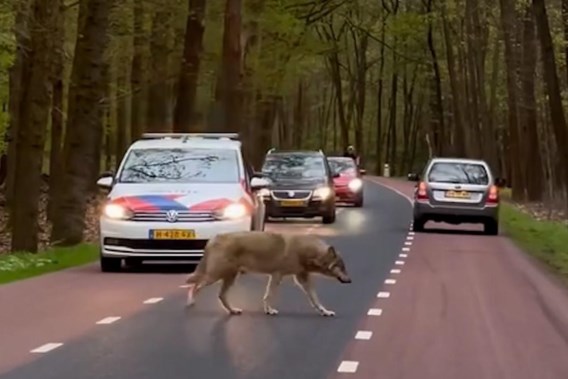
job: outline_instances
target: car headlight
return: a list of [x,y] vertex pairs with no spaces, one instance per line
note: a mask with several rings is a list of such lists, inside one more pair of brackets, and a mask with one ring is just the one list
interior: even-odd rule
[[318,188],[313,192],[314,197],[320,198],[320,199],[324,200],[328,199],[331,195],[332,194],[332,190],[328,187],[320,187],[322,188]]
[[351,180],[348,184],[349,189],[354,192],[358,191],[362,188],[363,184],[362,180],[357,178]]
[[248,216],[249,214],[248,210],[246,206],[240,203],[234,203],[229,205],[217,212],[217,217],[221,219],[232,219],[230,220],[242,218]]
[[125,220],[129,219],[133,216],[133,212],[128,208],[124,206],[116,204],[106,204],[103,209],[103,215],[111,219],[120,220]]

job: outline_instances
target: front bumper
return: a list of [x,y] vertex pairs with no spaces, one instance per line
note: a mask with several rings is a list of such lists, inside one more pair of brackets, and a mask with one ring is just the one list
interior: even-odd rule
[[414,218],[418,219],[420,218],[435,221],[447,222],[478,223],[491,219],[497,221],[499,217],[499,205],[471,206],[441,205],[433,205],[425,201],[414,201]]
[[[103,217],[100,220],[100,234],[101,256],[106,257],[126,258],[163,259],[169,260],[173,259],[198,260],[203,256],[205,246],[209,239],[220,233],[247,231],[251,230],[251,217],[241,219],[209,222],[181,222],[177,223],[159,222],[143,222],[123,220],[114,220]],[[151,229],[187,229],[195,231],[195,239],[187,240],[155,240],[149,238]]]
[[345,202],[353,202],[357,200],[362,198],[363,194],[363,193],[362,189],[361,189],[357,191],[352,191],[349,187],[345,186],[347,187],[336,187],[336,198],[338,201]]
[[264,203],[266,207],[266,213],[268,217],[273,217],[277,218],[282,217],[297,217],[305,218],[318,217],[330,213],[333,208],[333,200],[329,199],[324,201],[319,199],[313,199],[305,201],[305,206],[294,207],[282,206],[278,200],[271,198],[269,199],[265,198]]

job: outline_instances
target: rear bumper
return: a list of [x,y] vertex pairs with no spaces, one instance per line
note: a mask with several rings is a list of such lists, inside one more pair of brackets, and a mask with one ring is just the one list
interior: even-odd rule
[[478,207],[471,206],[439,205],[434,206],[428,202],[416,201],[414,203],[414,218],[419,218],[436,221],[464,222],[479,223],[490,219],[498,221],[499,216],[499,205]]

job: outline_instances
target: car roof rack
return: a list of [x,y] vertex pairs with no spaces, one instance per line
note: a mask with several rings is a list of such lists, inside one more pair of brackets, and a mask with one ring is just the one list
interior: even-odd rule
[[180,139],[187,140],[192,138],[203,139],[231,140],[237,141],[241,139],[240,138],[238,133],[144,133],[140,139],[142,140],[161,139]]

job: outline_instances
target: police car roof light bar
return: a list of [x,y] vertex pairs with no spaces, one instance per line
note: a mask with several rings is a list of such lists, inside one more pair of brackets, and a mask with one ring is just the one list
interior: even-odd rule
[[239,140],[239,133],[144,133],[141,138],[146,140],[149,139],[167,139],[165,138],[174,139],[187,139],[191,138],[214,139],[220,139]]

